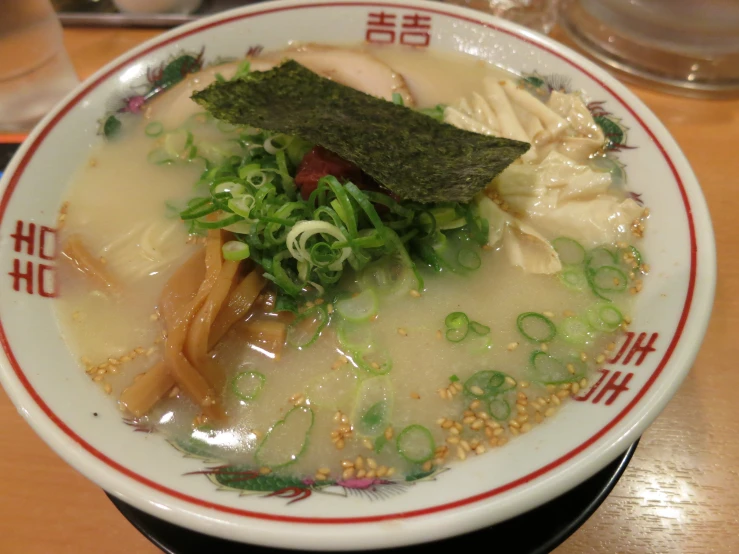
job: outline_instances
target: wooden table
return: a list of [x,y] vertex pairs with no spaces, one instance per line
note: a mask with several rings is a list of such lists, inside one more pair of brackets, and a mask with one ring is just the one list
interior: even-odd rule
[[[734,250],[739,246],[739,168],[737,149],[739,142],[739,100],[713,101],[687,99],[632,87],[672,132],[696,171],[711,209],[719,254],[718,285],[712,322],[692,372],[665,411],[646,432],[627,471],[607,500],[582,528],[556,550],[556,554],[595,553],[739,553],[739,486],[736,479],[739,466],[739,394],[739,372],[737,365],[739,326],[739,257]],[[116,511],[103,492],[64,463],[28,428],[4,394],[0,393],[0,506],[0,552],[11,554],[123,554],[159,552]],[[66,29],[66,46],[82,79],[123,52],[160,32],[156,30]]]

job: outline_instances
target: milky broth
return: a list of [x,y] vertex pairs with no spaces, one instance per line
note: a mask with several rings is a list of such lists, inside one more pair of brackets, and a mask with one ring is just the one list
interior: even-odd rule
[[[410,425],[421,425],[430,431],[436,448],[449,447],[448,459],[437,449],[437,462],[454,459],[479,445],[478,453],[494,448],[552,415],[571,392],[550,399],[561,387],[538,385],[531,380],[530,357],[543,346],[525,339],[517,329],[516,317],[525,312],[547,313],[556,325],[570,314],[584,315],[595,300],[590,291],[578,292],[564,286],[558,275],[530,275],[511,265],[499,247],[481,251],[481,268],[464,275],[420,270],[426,285],[421,295],[381,293],[378,317],[369,324],[375,339],[392,359],[392,368],[382,380],[392,395],[386,445],[385,432],[366,437],[357,432],[354,405],[360,381],[368,376],[341,357],[347,353],[337,341],[338,319],[334,316],[315,344],[302,350],[286,346],[278,361],[251,347],[242,339],[243,325],[237,324],[213,351],[213,359],[228,375],[222,398],[230,419],[224,426],[192,426],[200,411],[183,395],[162,400],[142,423],[153,425],[187,450],[207,452],[209,457],[258,468],[254,452],[273,426],[298,404],[312,411],[313,423],[308,433],[307,447],[285,471],[309,476],[325,466],[335,478],[343,474],[341,461],[367,455],[399,474],[419,469],[399,455],[395,442],[400,431]],[[162,323],[155,310],[166,280],[198,247],[187,242],[187,231],[172,207],[182,207],[191,196],[202,167],[195,164],[156,165],[146,162],[153,141],[143,133],[149,120],[130,121],[125,133],[115,140],[98,145],[70,184],[66,219],[61,238],[77,233],[93,255],[105,258],[105,265],[122,284],[117,292],[103,292],[93,288],[64,263],[61,269],[61,293],[56,305],[63,336],[91,375],[114,400],[136,375],[162,359]],[[385,48],[372,51],[404,76],[420,107],[451,101],[481,87],[482,78],[500,71],[467,57]],[[484,418],[476,430],[468,420],[460,434],[467,447],[439,422],[445,418],[461,424],[473,399],[457,390],[474,372],[493,369],[511,376],[518,385],[507,394],[511,415],[495,424],[486,424],[485,405],[475,406],[475,419]],[[614,340],[614,335],[602,332],[586,347],[571,346],[558,337],[544,347],[551,355],[588,360],[577,370],[593,371],[595,358]],[[446,315],[463,311],[472,320],[490,327],[489,341],[465,340],[456,344],[444,339]],[[230,390],[233,377],[245,371],[257,371],[265,376],[265,386],[255,400],[242,401]],[[343,448],[337,448],[337,431],[344,425],[355,426],[351,434],[341,433]],[[629,294],[615,301],[624,315],[629,314]],[[308,420],[296,423],[295,440],[300,442]],[[329,386],[341,392],[328,399],[320,397]],[[296,444],[287,441],[281,448],[290,453]],[[535,398],[546,399],[535,409]],[[352,278],[347,278],[345,287],[353,287]]]

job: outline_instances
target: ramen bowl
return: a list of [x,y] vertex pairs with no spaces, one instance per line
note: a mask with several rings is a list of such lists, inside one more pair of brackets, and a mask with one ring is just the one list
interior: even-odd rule
[[[454,6],[411,0],[403,2],[271,2],[225,13],[176,28],[118,58],[85,81],[36,127],[13,159],[2,180],[0,264],[4,269],[0,289],[0,376],[5,389],[33,429],[68,463],[117,498],[161,519],[203,533],[245,543],[306,550],[357,550],[408,545],[456,535],[501,522],[546,503],[597,473],[636,441],[676,392],[696,356],[708,322],[715,286],[715,249],[709,215],[698,182],[674,139],[641,101],[610,75],[557,42],[505,21]],[[631,324],[583,389],[552,419],[498,448],[411,478],[384,477],[323,481],[297,478],[281,479],[254,471],[233,468],[174,446],[152,429],[139,429],[85,372],[62,338],[54,308],[59,247],[56,241],[64,192],[78,169],[87,163],[91,148],[124,117],[135,116],[174,73],[174,80],[215,61],[282,49],[292,42],[328,42],[337,44],[382,43],[466,55],[511,71],[526,81],[551,90],[581,91],[593,116],[607,129],[609,170],[627,182],[632,197],[651,209],[642,251],[651,268],[640,294],[636,295]]]

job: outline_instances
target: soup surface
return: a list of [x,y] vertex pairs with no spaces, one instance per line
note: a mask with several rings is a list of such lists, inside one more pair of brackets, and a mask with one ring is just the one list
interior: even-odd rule
[[[287,472],[322,479],[403,475],[492,450],[548,421],[587,383],[591,373],[610,353],[618,336],[629,323],[631,302],[647,269],[637,248],[646,214],[603,169],[604,136],[595,125],[584,124],[577,93],[538,97],[522,88],[514,76],[469,58],[392,48],[364,50],[403,79],[415,108],[436,108],[446,122],[474,131],[532,140],[533,150],[498,176],[474,202],[474,211],[485,223],[485,241],[471,241],[466,222],[450,224],[432,259],[411,251],[415,264],[396,254],[357,270],[347,269],[331,290],[321,286],[292,300],[294,312],[282,310],[280,288],[269,281],[243,316],[226,327],[221,339],[208,342],[207,359],[184,352],[188,363],[201,370],[227,417],[215,419],[168,375],[165,349],[173,334],[162,297],[175,273],[202,256],[203,244],[215,235],[180,219],[200,194],[208,163],[181,155],[181,136],[208,160],[244,156],[260,147],[248,142],[261,131],[216,121],[189,99],[190,92],[205,87],[219,71],[229,79],[237,64],[204,70],[152,101],[143,117],[130,119],[121,135],[96,147],[69,187],[63,232],[69,264],[63,265],[57,315],[66,340],[101,391],[123,401],[120,408],[139,423],[154,427],[186,450],[205,452],[209,458],[257,468],[263,472]],[[159,391],[144,414],[125,401],[126,391],[154,367],[159,371]],[[568,131],[548,134],[551,122],[538,104],[527,111],[525,94],[557,115]],[[226,291],[233,296],[239,281],[259,268],[244,261]],[[497,81],[517,125],[510,130],[493,86]],[[246,170],[241,187],[263,186]],[[253,60],[252,71],[261,69],[262,60]],[[244,227],[229,231],[238,238]]]

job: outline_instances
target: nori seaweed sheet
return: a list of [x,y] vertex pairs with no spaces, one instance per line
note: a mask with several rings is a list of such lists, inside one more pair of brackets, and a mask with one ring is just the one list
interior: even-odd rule
[[441,202],[468,202],[498,174],[530,148],[528,143],[469,132],[441,122],[416,111],[364,93],[322,77],[294,61],[289,60],[265,72],[253,72],[237,80],[215,82],[203,90],[193,94],[192,98],[217,118],[233,124],[249,125],[268,130],[297,136],[326,148],[355,164],[378,182],[402,198],[424,203]]

